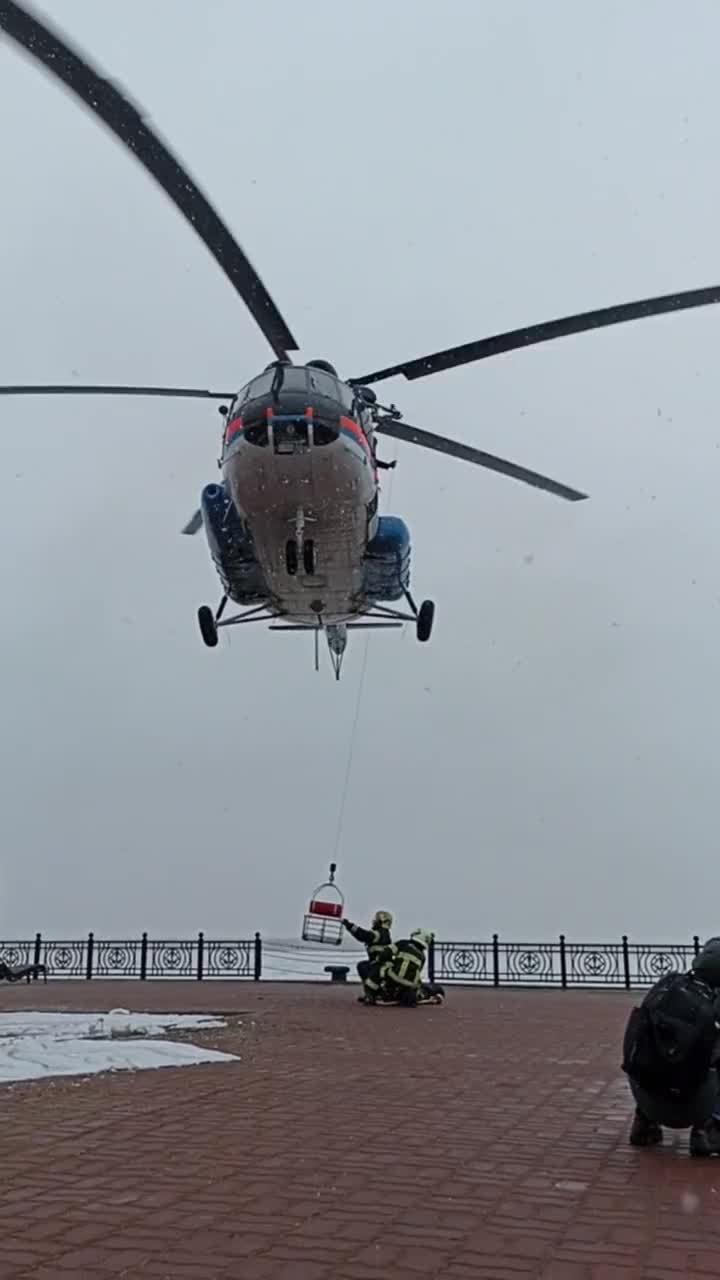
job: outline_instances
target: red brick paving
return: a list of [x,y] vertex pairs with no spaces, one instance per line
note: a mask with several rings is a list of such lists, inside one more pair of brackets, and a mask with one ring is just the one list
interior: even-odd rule
[[364,1280],[375,1274],[401,1280],[695,1280],[720,1277],[720,1161],[690,1161],[686,1135],[668,1135],[664,1150],[633,1152],[626,1143],[631,1106],[619,1065],[621,1035],[631,998],[624,994],[450,989],[444,1008],[367,1010],[356,1005],[356,989],[293,984],[93,983],[1,988],[0,1008],[221,1011],[231,1020],[228,1030],[190,1034],[191,1039],[241,1053],[241,1062],[1,1087],[0,1280],[109,1280],[110,1276],[184,1280]]

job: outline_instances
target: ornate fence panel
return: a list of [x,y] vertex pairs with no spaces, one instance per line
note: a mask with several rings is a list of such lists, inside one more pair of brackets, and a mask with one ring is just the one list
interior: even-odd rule
[[176,940],[153,940],[148,942],[148,949],[146,967],[146,979],[190,979],[198,977],[198,941]]
[[119,979],[136,978],[141,977],[142,951],[142,940],[97,940],[93,937],[89,947],[91,951],[91,977]]
[[224,941],[205,941],[205,953],[204,958],[205,966],[204,977],[216,979],[252,979],[256,977],[256,952],[258,940]]
[[491,944],[475,942],[454,942],[436,941],[433,948],[433,964],[431,968],[431,976],[438,982],[456,981],[466,983],[475,983],[494,984],[494,964]]
[[699,941],[696,937],[691,944],[670,944],[666,945],[654,944],[627,944],[630,979],[630,985],[634,987],[651,986],[663,973],[673,969],[687,970],[699,948]]
[[89,940],[54,940],[41,942],[39,961],[47,967],[48,974],[54,977],[69,978],[84,978],[88,976],[88,965],[92,958],[92,946]]
[[555,943],[500,943],[498,947],[499,955],[499,985],[513,984],[517,985],[550,986],[562,983],[559,946]]
[[14,940],[0,943],[0,957],[12,968],[20,968],[37,962],[35,938],[31,940]]
[[627,986],[623,943],[565,943],[567,986],[588,986],[592,987]]

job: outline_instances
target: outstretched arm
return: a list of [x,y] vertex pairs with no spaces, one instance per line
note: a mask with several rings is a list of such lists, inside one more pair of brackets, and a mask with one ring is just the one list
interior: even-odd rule
[[375,944],[379,938],[377,931],[364,929],[360,926],[353,923],[346,919],[342,919],[342,923],[345,929],[358,941],[366,946]]

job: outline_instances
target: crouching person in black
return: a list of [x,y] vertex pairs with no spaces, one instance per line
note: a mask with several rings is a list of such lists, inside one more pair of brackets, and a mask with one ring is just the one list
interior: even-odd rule
[[652,1146],[663,1142],[663,1126],[675,1129],[690,1128],[690,1155],[699,1157],[720,1154],[720,940],[720,936],[708,940],[686,974],[675,972],[664,975],[631,1013],[624,1036],[622,1068],[627,1074],[636,1109],[629,1139],[632,1146]]
[[427,950],[433,941],[432,931],[417,928],[408,938],[400,940],[393,948],[382,968],[384,989],[389,1000],[412,1008],[417,1005]]
[[358,962],[357,971],[363,986],[363,993],[359,1000],[364,1003],[375,1003],[381,988],[381,971],[383,962],[386,958],[392,945],[391,931],[393,920],[392,913],[382,910],[375,912],[370,929],[366,929],[343,918],[342,925],[358,941],[365,945],[368,959]]

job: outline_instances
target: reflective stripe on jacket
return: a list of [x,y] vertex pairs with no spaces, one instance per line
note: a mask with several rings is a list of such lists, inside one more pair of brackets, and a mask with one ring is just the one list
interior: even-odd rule
[[424,947],[416,941],[411,939],[403,939],[398,942],[393,949],[394,954],[385,967],[386,976],[398,985],[408,988],[417,988],[420,984],[426,956]]

